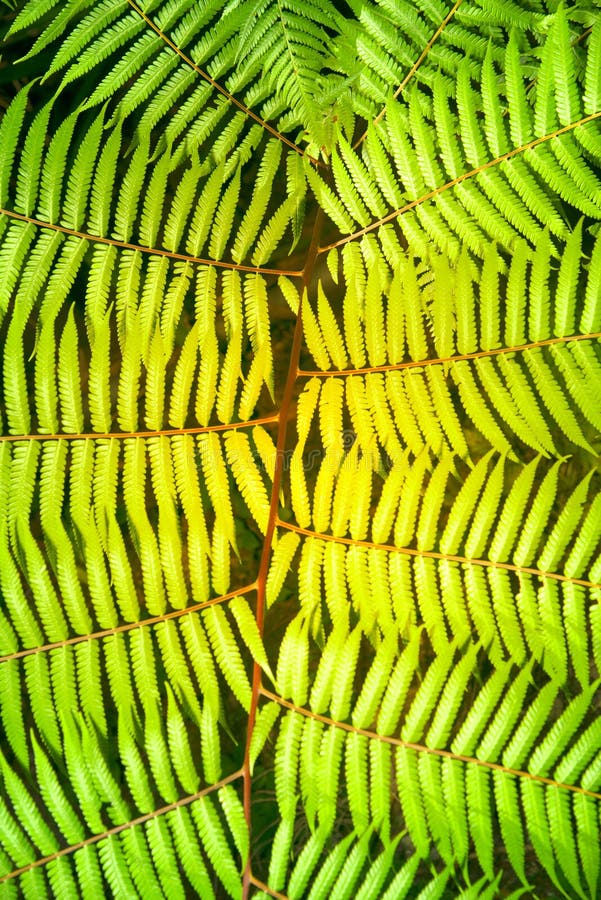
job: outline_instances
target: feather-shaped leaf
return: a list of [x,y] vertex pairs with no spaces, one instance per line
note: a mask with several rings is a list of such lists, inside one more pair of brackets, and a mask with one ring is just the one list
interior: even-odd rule
[[197,896],[382,897],[596,896],[598,892],[600,581],[598,454],[601,428],[600,37],[598,4],[350,0],[343,15],[334,0],[131,1],[13,0],[0,40],[0,53],[15,77],[4,81],[0,130],[0,714],[7,739],[0,780],[0,879],[5,896]]

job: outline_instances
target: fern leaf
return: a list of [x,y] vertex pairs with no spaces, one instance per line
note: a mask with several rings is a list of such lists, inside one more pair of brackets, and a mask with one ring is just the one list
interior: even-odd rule
[[270,141],[266,147],[256,179],[253,195],[237,234],[232,250],[233,257],[238,263],[242,260],[250,248],[254,236],[257,232],[266,208],[268,197],[266,186],[272,181],[279,164],[281,155],[281,144],[277,141]]
[[386,684],[394,664],[396,649],[394,645],[383,642],[380,646],[368,673],[365,678],[362,690],[353,709],[352,716],[353,724],[359,728],[366,728],[371,724],[382,696],[386,688]]
[[237,645],[236,641],[224,611],[219,606],[212,606],[203,612],[203,618],[217,663],[235,695],[243,707],[247,708],[250,702],[250,687],[245,669]]
[[278,599],[286,576],[291,566],[300,542],[299,536],[294,532],[289,532],[279,537],[272,559],[266,587],[267,604],[270,606]]
[[82,850],[75,854],[74,861],[77,873],[78,881],[88,890],[102,890],[102,877],[99,862],[95,848],[84,847]]
[[514,553],[514,557],[519,565],[528,565],[532,559],[536,545],[545,527],[556,490],[559,463],[555,463],[545,477],[536,496]]
[[351,732],[348,736],[345,743],[345,776],[349,794],[350,811],[354,828],[358,833],[362,833],[369,826],[369,789],[368,774],[369,770],[368,757],[368,739],[363,735]]
[[376,128],[372,127],[368,130],[366,142],[367,152],[369,156],[370,168],[374,173],[379,187],[384,197],[390,206],[394,208],[400,207],[402,203],[401,193],[393,174],[391,163],[385,152],[381,139]]
[[[101,862],[103,873],[111,888],[114,892],[125,891],[135,892],[136,888],[130,876],[127,866],[126,859],[122,851],[121,844],[118,837],[110,836],[108,840],[102,843],[98,851]],[[136,851],[141,853],[142,847],[136,846]],[[141,855],[147,858],[147,851]]]
[[329,854],[322,864],[319,874],[313,883],[308,896],[311,900],[315,900],[319,897],[330,891],[335,880],[344,862],[344,859],[355,837],[354,832],[339,842],[336,846]]
[[558,278],[558,284],[556,298],[555,333],[562,334],[569,334],[573,332],[575,327],[575,293],[581,248],[582,230],[582,221],[580,221],[566,243],[565,254],[562,261]]
[[175,841],[178,851],[178,858],[187,878],[200,895],[213,899],[215,895],[209,874],[203,860],[197,832],[188,809],[184,808],[178,808],[171,813],[167,814],[167,820]]
[[276,890],[280,889],[284,886],[286,879],[286,874],[290,858],[290,849],[292,844],[293,836],[294,820],[290,817],[284,817],[280,822],[273,838],[268,877],[270,885],[277,885]]
[[328,836],[327,830],[321,826],[310,838],[298,858],[291,874],[287,889],[289,897],[295,900],[303,895],[320,856]]
[[18,211],[27,215],[32,215],[35,210],[39,187],[39,174],[48,123],[52,107],[51,102],[44,105],[30,126],[23,144],[22,157],[24,165],[17,183],[15,193],[15,205]]
[[415,872],[419,864],[419,857],[417,853],[410,857],[403,867],[398,871],[385,892],[382,896],[383,900],[392,900],[392,898],[398,898],[401,900],[406,896],[411,887],[414,878]]
[[209,591],[206,559],[210,552],[210,544],[203,505],[201,498],[195,461],[195,453],[193,440],[189,435],[173,436],[171,443],[171,453],[178,496],[183,507],[189,526],[187,541],[189,557],[193,564],[190,573],[192,594],[196,602],[203,602],[207,600]]
[[399,797],[407,827],[413,843],[419,855],[425,855],[429,852],[430,840],[426,823],[426,813],[421,791],[415,789],[419,782],[417,767],[417,757],[414,749],[398,748],[396,755],[396,767],[397,781],[399,785]]
[[540,784],[526,780],[521,783],[521,794],[528,826],[528,832],[540,862],[549,875],[556,886],[560,884],[552,851],[553,844],[545,809],[543,792]]
[[154,799],[147,771],[143,764],[143,758],[133,734],[132,722],[127,722],[123,716],[119,721],[118,741],[119,745],[119,754],[126,772],[127,782],[137,808],[144,813],[152,811],[154,804]]
[[201,734],[201,751],[205,780],[210,783],[214,783],[219,780],[222,770],[221,747],[217,721],[215,711],[209,701],[204,704],[200,720]]
[[4,116],[0,125],[0,145],[2,149],[0,159],[0,201],[2,205],[6,204],[8,197],[9,177],[25,112],[25,108],[30,87],[17,94],[14,102]]
[[554,77],[555,82],[557,111],[560,124],[565,125],[578,120],[582,116],[579,92],[576,80],[576,76],[567,18],[563,6],[560,5],[554,15],[552,38],[553,43]]
[[62,787],[59,779],[42,748],[33,737],[32,741],[36,767],[36,772],[42,795],[55,822],[66,839],[70,843],[76,843],[83,839],[84,831],[82,823],[70,804]]
[[230,586],[230,546],[226,535],[220,525],[217,519],[213,532],[211,546],[211,556],[212,566],[211,577],[212,587],[215,593],[222,595],[228,593]]
[[192,757],[185,722],[171,688],[167,685],[167,697],[168,701],[167,714],[167,738],[169,743],[170,755],[173,762],[173,766],[181,783],[188,794],[194,794],[198,789],[198,775]]
[[598,20],[592,27],[589,42],[589,49],[586,72],[584,98],[585,112],[588,114],[596,112],[599,108],[600,89],[599,76],[599,68],[598,64],[601,44],[600,36],[601,31]]
[[220,708],[220,695],[214,661],[210,649],[210,645],[204,630],[200,616],[192,614],[182,619],[182,629],[187,650],[198,681],[201,686],[205,704],[209,705],[214,718],[218,719]]
[[289,624],[281,645],[276,676],[279,689],[284,696],[291,696],[295,703],[300,706],[306,704],[308,688],[308,649],[307,620],[300,615]]
[[[219,437],[213,432],[199,436],[198,441],[203,469],[208,492],[214,509],[219,511],[219,516],[221,524],[228,539],[233,543],[235,531],[233,517],[229,500],[229,490],[227,472],[225,467]],[[228,497],[228,503],[223,502],[224,497]]]
[[[600,18],[594,3],[461,3],[350,0],[343,16],[333,2],[152,0],[148,2],[21,0],[0,51],[27,76],[14,81],[0,124],[0,310],[2,341],[0,473],[1,715],[10,754],[2,756],[0,866],[6,896],[155,896],[279,894],[295,897],[491,897],[512,892],[596,896],[599,880],[597,675],[601,658],[599,492],[593,471],[601,427],[599,177]],[[253,663],[277,678],[278,699],[249,674]],[[271,772],[276,802],[262,810],[261,779]],[[279,461],[266,424],[278,429]]]
[[197,825],[206,852],[216,872],[219,879],[231,897],[236,898],[242,897],[237,867],[230,850],[226,835],[223,827],[210,797],[202,796],[192,806],[192,814]]
[[370,896],[376,895],[380,892],[390,868],[391,864],[400,836],[396,837],[390,843],[373,862],[366,873],[364,874],[362,884],[356,896],[361,900],[366,900]]
[[[159,817],[149,821],[145,829],[145,835],[147,839],[150,853],[155,865],[158,877],[157,879],[143,878],[138,874],[139,889],[146,891],[152,886],[161,886],[163,891],[168,890],[172,892],[175,897],[185,897],[184,887],[179,873],[171,837],[167,823],[163,818]],[[144,875],[150,876],[150,866],[146,865],[143,869]],[[139,885],[143,880],[144,886]]]
[[253,457],[249,442],[248,437],[239,431],[233,431],[226,437],[226,455],[238,487],[261,531],[265,531],[269,513],[269,501],[263,480]]
[[18,13],[11,25],[10,33],[13,34],[26,27],[39,18],[45,15],[52,7],[56,5],[57,0],[43,0],[42,4],[28,3]]
[[242,638],[253,655],[253,659],[261,665],[261,667],[274,683],[275,680],[270,668],[260,634],[257,627],[255,618],[250,607],[244,597],[239,596],[231,599],[229,603],[229,607],[232,611]]
[[253,731],[253,739],[249,751],[249,755],[251,766],[254,766],[255,762],[265,743],[281,711],[281,707],[276,703],[271,702],[262,707],[258,712],[254,730]]
[[369,850],[369,842],[372,835],[368,829],[359,839],[349,854],[332,888],[334,896],[338,895],[343,896],[349,895],[353,890],[364,866]]
[[348,609],[347,584],[345,568],[345,548],[340,544],[333,542],[327,542],[324,549],[323,562],[323,573],[326,604],[334,625],[343,624],[347,629],[348,615]]
[[302,717],[290,711],[284,718],[280,726],[277,747],[286,749],[285,753],[278,753],[275,771],[276,795],[279,807],[283,817],[283,821],[289,821],[294,812],[297,802],[297,771],[300,740],[303,722]]
[[227,823],[236,844],[237,849],[241,859],[246,859],[248,850],[248,840],[247,825],[245,821],[243,807],[233,787],[229,785],[226,785],[218,791],[218,797],[226,817]]
[[577,839],[580,858],[582,862],[583,873],[588,889],[594,891],[597,887],[599,875],[599,855],[597,846],[593,836],[595,832],[594,818],[595,812],[593,805],[589,803],[587,798],[576,797],[574,801],[574,814],[578,827]]
[[167,742],[164,728],[156,705],[148,703],[145,706],[144,740],[145,748],[156,787],[161,797],[168,803],[173,802],[177,795],[177,790],[174,775],[175,764],[168,751]]
[[490,807],[490,785],[491,775],[490,771],[475,766],[467,769],[466,776],[466,793],[470,831],[480,865],[489,879],[493,879],[493,837],[492,824],[486,812]]
[[349,234],[354,230],[354,220],[343,204],[330,188],[309,165],[306,170],[307,180],[324,211],[338,227],[342,233]]
[[[311,828],[315,828],[319,808],[315,800],[319,790],[320,768],[320,751],[324,730],[324,726],[319,720],[308,718],[305,722],[301,739],[299,758],[299,776],[301,797],[306,811],[306,815]],[[330,830],[332,824],[326,822],[320,827],[326,826],[326,831]]]
[[336,823],[337,798],[339,789],[345,734],[340,729],[333,727],[324,729],[321,735],[321,744],[316,769],[316,781],[318,790],[324,801],[317,809],[319,825],[325,824],[331,832]]
[[386,214],[386,206],[377,186],[371,179],[367,169],[360,158],[356,156],[342,135],[338,144],[342,158],[364,202],[369,209],[372,215],[379,218]]

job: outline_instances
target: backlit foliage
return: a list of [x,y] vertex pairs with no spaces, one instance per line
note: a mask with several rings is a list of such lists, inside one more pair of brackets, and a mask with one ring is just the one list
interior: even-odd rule
[[596,0],[347,0],[30,0],[4,6],[2,43],[5,107],[0,126],[0,338],[2,343],[0,470],[0,897],[284,897],[309,900],[600,896],[601,505],[598,465],[601,429],[601,7]]

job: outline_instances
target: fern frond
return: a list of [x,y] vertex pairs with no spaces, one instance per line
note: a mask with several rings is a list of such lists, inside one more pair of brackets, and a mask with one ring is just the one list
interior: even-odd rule
[[8,744],[0,763],[0,879],[5,896],[230,896],[349,897],[492,897],[528,891],[586,897],[598,893],[600,587],[599,492],[595,464],[601,428],[599,180],[601,32],[596,4],[349,0],[343,16],[334,2],[138,0],[20,0],[1,48],[9,66],[23,56],[0,122],[0,330],[3,340],[0,410],[0,715]]
[[241,657],[231,627],[223,610],[218,606],[213,606],[204,611],[203,618],[216,660],[235,695],[243,706],[247,707],[250,701],[250,687]]
[[192,806],[192,814],[208,856],[216,872],[219,879],[230,895],[235,898],[241,896],[237,867],[229,847],[225,830],[209,796],[202,796]]
[[242,638],[244,642],[252,653],[253,658],[261,667],[273,682],[275,680],[270,668],[265,649],[263,646],[261,636],[257,627],[255,618],[250,607],[244,597],[239,596],[231,599],[229,603],[229,607],[232,611]]

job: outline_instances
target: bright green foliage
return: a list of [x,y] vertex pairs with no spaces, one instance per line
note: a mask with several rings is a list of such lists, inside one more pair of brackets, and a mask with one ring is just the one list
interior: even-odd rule
[[286,897],[311,900],[600,896],[601,498],[601,6],[597,0],[339,0],[16,0],[0,14],[2,57],[16,68],[0,99],[0,719],[0,897]]

